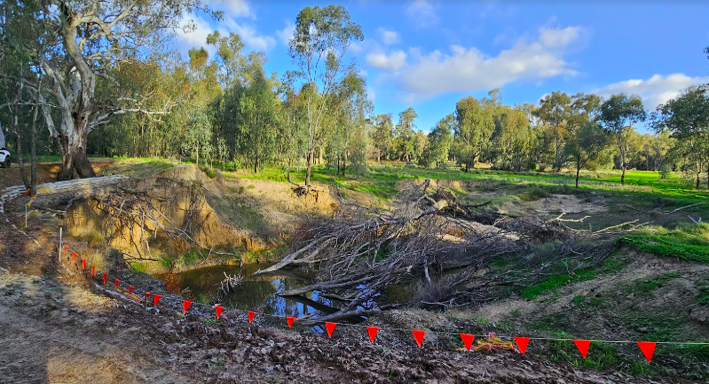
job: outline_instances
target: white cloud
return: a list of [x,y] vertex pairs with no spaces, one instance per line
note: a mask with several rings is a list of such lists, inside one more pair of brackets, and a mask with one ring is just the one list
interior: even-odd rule
[[571,26],[563,29],[558,29],[542,27],[540,30],[540,35],[539,40],[544,46],[552,48],[553,47],[561,47],[569,45],[572,42],[578,39],[580,35],[580,27],[576,26],[572,27]]
[[197,16],[186,16],[180,22],[180,26],[177,31],[177,39],[181,42],[188,48],[197,48],[206,46],[206,41],[207,35],[214,31],[207,21]]
[[533,81],[562,75],[573,76],[577,74],[564,59],[564,50],[579,38],[579,27],[568,27],[563,29],[540,28],[538,40],[529,42],[524,38],[518,40],[511,48],[501,51],[496,58],[485,54],[474,47],[468,48],[457,45],[451,46],[451,54],[445,54],[437,50],[427,55],[417,55],[412,50],[410,55],[416,59],[416,63],[403,68],[395,80],[398,88],[404,92],[406,101],[413,103],[450,92],[471,92],[496,88],[520,80]]
[[266,51],[276,45],[276,41],[273,37],[265,35],[259,35],[255,28],[248,24],[238,23],[234,20],[230,18],[225,18],[224,23],[230,31],[239,34],[242,39],[245,43],[247,45],[258,50]]
[[405,52],[401,51],[393,51],[388,55],[382,51],[376,50],[378,51],[370,52],[366,57],[367,63],[371,66],[377,68],[385,70],[394,71],[398,70],[403,67],[406,62],[407,56]]
[[[207,35],[216,30],[222,34],[227,35],[231,32],[239,34],[245,44],[250,48],[258,50],[266,51],[275,46],[276,41],[273,37],[259,34],[257,30],[250,24],[238,22],[234,18],[238,16],[251,15],[251,14],[245,1],[227,1],[223,2],[219,2],[220,7],[225,7],[229,12],[225,11],[225,15],[218,28],[213,27],[207,20],[199,16],[192,14],[183,15],[177,34],[178,43],[187,49],[195,47],[203,47],[207,49],[212,57],[215,51],[213,47],[207,46],[206,41]],[[190,26],[194,26],[191,30]],[[213,1],[210,3],[217,3]]]
[[286,25],[282,30],[278,30],[277,29],[276,34],[281,42],[288,47],[290,39],[294,36],[295,30],[295,24],[294,24],[290,21],[286,21]]
[[223,11],[227,17],[256,17],[251,11],[249,6],[246,0],[207,0],[206,5],[215,10]]
[[676,73],[665,76],[656,74],[646,80],[638,79],[633,79],[611,84],[593,91],[595,93],[601,96],[607,97],[613,94],[623,93],[638,95],[642,97],[645,108],[652,111],[659,105],[677,96],[681,90],[693,85],[709,83],[709,76],[699,77],[690,77],[680,73]]
[[382,42],[385,44],[389,45],[394,44],[400,41],[401,37],[399,33],[397,31],[393,30],[388,30],[380,27],[379,31],[381,35]]
[[416,25],[423,28],[434,26],[439,23],[439,18],[435,12],[434,7],[425,0],[416,0],[408,6],[406,11],[407,15],[412,22]]

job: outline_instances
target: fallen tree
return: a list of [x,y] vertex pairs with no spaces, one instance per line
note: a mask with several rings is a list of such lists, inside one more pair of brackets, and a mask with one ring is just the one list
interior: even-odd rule
[[[390,210],[379,210],[347,204],[332,218],[311,220],[293,244],[293,251],[271,267],[261,270],[255,274],[269,273],[289,268],[317,269],[316,279],[312,284],[283,292],[282,296],[302,295],[315,290],[346,303],[339,311],[319,317],[317,321],[336,321],[357,316],[369,316],[391,306],[378,306],[374,301],[383,289],[408,277],[406,281],[418,281],[419,288],[412,301],[404,304],[447,309],[453,307],[477,304],[495,298],[492,287],[504,285],[525,285],[543,278],[546,270],[558,260],[562,260],[569,265],[569,272],[598,263],[608,254],[609,248],[586,240],[610,236],[610,231],[580,231],[567,226],[565,222],[582,220],[565,220],[562,215],[556,218],[512,217],[495,212],[480,210],[490,203],[471,205],[460,204],[453,193],[444,189],[431,192],[429,180],[401,192]],[[483,273],[492,261],[512,255],[527,256],[522,269],[496,274]],[[534,259],[535,246],[553,243],[542,261]],[[304,323],[315,322],[307,318],[301,319]],[[316,312],[307,317],[322,315]]]

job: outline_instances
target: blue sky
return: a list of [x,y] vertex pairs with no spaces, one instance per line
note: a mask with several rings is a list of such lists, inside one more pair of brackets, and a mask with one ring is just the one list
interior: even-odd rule
[[413,106],[419,116],[416,122],[418,128],[427,131],[441,118],[453,111],[457,100],[468,95],[483,97],[491,88],[501,88],[505,104],[536,102],[545,94],[560,90],[570,93],[593,92],[605,96],[620,92],[637,94],[643,97],[647,109],[651,110],[690,85],[709,82],[709,61],[701,50],[709,44],[709,2],[696,0],[662,1],[651,0],[543,1],[461,1],[411,0],[407,1],[355,0],[339,2],[306,2],[279,0],[207,0],[210,6],[225,13],[224,21],[216,22],[203,14],[185,15],[185,20],[193,20],[198,28],[191,33],[179,31],[175,45],[183,54],[192,47],[205,45],[206,35],[213,30],[239,33],[246,44],[246,51],[264,51],[268,58],[267,71],[281,74],[294,67],[287,53],[287,41],[292,35],[296,15],[304,6],[336,4],[346,6],[353,21],[361,25],[366,39],[349,50],[366,76],[369,92],[377,113],[393,113],[396,122],[401,111]]

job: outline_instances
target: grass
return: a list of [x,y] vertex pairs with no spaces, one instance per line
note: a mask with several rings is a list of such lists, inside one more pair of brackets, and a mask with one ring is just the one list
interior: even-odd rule
[[636,234],[624,236],[620,241],[642,250],[648,252],[661,256],[700,262],[705,264],[709,264],[709,225],[705,223],[694,225],[685,225],[673,230],[669,230],[662,227],[648,227]]
[[520,293],[521,297],[527,299],[534,299],[540,295],[560,288],[565,285],[575,282],[579,282],[596,278],[596,272],[589,268],[576,270],[573,275],[565,274],[553,276],[546,280],[528,287],[522,289]]
[[173,165],[170,161],[163,159],[139,158],[113,158],[117,160],[116,164],[103,170],[102,175],[123,174],[127,176],[142,178],[149,176],[163,170],[173,167]]
[[640,279],[636,279],[633,284],[628,286],[628,292],[633,293],[648,294],[660,288],[666,284],[666,282],[672,279],[680,277],[680,272],[670,272],[660,275],[656,276],[652,278]]
[[705,279],[697,282],[696,285],[699,289],[699,293],[697,297],[697,303],[701,305],[709,306],[709,279]]

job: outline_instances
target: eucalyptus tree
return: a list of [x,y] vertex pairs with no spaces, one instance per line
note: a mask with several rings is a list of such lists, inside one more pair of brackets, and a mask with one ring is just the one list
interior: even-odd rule
[[[468,96],[458,101],[455,112],[456,124],[455,128],[456,154],[459,163],[465,165],[464,172],[468,172],[470,168],[474,168],[476,162],[481,156],[485,155],[490,148],[491,139],[495,130],[495,108],[497,100],[487,99],[479,100],[471,96]],[[490,92],[491,98],[494,93]]]
[[377,162],[380,162],[382,158],[389,160],[391,160],[391,155],[393,147],[394,131],[394,125],[392,121],[392,114],[381,114],[373,117],[373,124],[374,126],[371,133],[371,137],[375,150]]
[[[110,98],[97,99],[96,90],[98,81],[114,81],[104,78],[107,69],[127,58],[140,57],[148,52],[164,45],[165,40],[180,24],[183,13],[202,7],[200,0],[168,0],[140,1],[107,0],[53,1],[37,2],[40,6],[35,13],[35,23],[46,23],[45,33],[35,37],[47,42],[47,50],[32,52],[32,60],[47,80],[41,85],[39,81],[0,75],[3,80],[17,82],[37,93],[39,99],[44,120],[63,157],[63,164],[58,176],[60,180],[78,177],[90,177],[95,175],[86,155],[87,139],[90,132],[101,124],[108,122],[113,115],[131,112],[157,113],[145,110],[141,105],[143,98],[122,94],[122,83],[112,83],[116,91]],[[31,49],[32,45],[23,44],[24,48]],[[59,112],[54,113],[55,106]]]
[[653,117],[653,125],[656,130],[661,131],[666,130],[670,132],[672,137],[677,140],[687,156],[695,160],[697,175],[697,188],[699,188],[699,174],[704,163],[707,172],[709,189],[709,84],[693,86],[686,89],[677,97],[659,106]]
[[349,98],[343,97],[342,92],[356,88],[359,78],[355,64],[345,65],[344,61],[348,50],[354,42],[363,40],[363,34],[359,25],[350,20],[349,12],[342,6],[329,5],[325,7],[304,7],[297,16],[295,33],[289,44],[289,54],[299,69],[299,76],[303,83],[302,92],[306,102],[308,139],[307,143],[305,183],[308,187],[311,183],[312,167],[316,148],[320,147],[323,137],[323,120],[327,114],[339,109]]
[[426,167],[431,166],[441,167],[445,165],[448,160],[453,140],[453,132],[456,124],[455,115],[451,113],[437,122],[434,127],[428,135],[428,143],[418,163]]
[[545,123],[545,128],[543,136],[546,146],[550,149],[552,166],[555,171],[559,171],[564,166],[565,158],[563,151],[565,143],[568,139],[570,135],[569,121],[571,117],[572,109],[572,99],[564,92],[557,91],[545,96],[540,100],[539,107],[534,112],[535,116]]
[[639,96],[622,94],[613,95],[601,104],[600,112],[598,119],[603,125],[606,130],[610,132],[615,136],[620,158],[620,168],[622,169],[621,184],[625,185],[625,174],[627,166],[626,159],[629,148],[629,137],[632,130],[632,124],[639,122],[645,121],[647,115],[643,107],[642,100]]
[[414,121],[419,116],[414,109],[410,107],[399,114],[399,120],[394,129],[394,137],[393,141],[395,150],[399,159],[410,161],[415,152],[415,145],[416,125]]
[[236,139],[240,153],[252,166],[255,173],[265,165],[274,159],[275,155],[279,125],[278,117],[280,104],[276,90],[276,79],[270,79],[266,78],[262,62],[259,55],[253,54],[250,57],[250,64],[246,72],[249,79],[242,91],[238,102],[237,125]]
[[207,44],[213,46],[216,50],[214,61],[217,67],[217,77],[224,90],[225,90],[242,80],[247,65],[247,61],[242,52],[244,44],[241,38],[238,34],[232,32],[227,36],[222,36],[219,31],[215,31],[207,36]]
[[518,108],[505,107],[500,109],[500,114],[495,118],[496,129],[492,139],[494,145],[491,153],[500,163],[502,169],[512,169],[520,171],[529,166],[530,153],[535,140],[533,131],[531,128],[529,119],[525,111]]
[[571,159],[576,171],[575,182],[576,188],[579,188],[579,178],[580,170],[585,168],[590,164],[597,164],[607,150],[613,139],[608,132],[604,130],[597,122],[588,120],[581,123],[573,136],[566,142],[564,151]]

